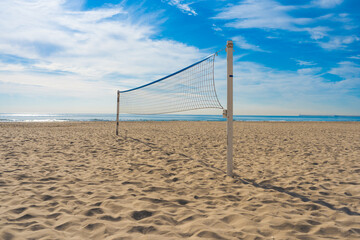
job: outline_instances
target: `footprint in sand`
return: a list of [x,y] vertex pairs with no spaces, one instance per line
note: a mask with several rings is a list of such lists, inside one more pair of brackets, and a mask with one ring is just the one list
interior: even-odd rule
[[70,226],[74,224],[71,222],[66,222],[62,224],[55,227],[55,229],[59,231],[63,231],[70,227]]
[[141,219],[149,217],[153,215],[153,213],[145,210],[141,210],[143,211],[136,211],[132,212],[131,217],[136,220],[141,220]]
[[18,208],[11,210],[12,213],[19,214],[26,210],[28,208],[22,207],[20,208]]
[[44,201],[47,201],[53,199],[54,197],[49,195],[45,195],[40,198]]
[[92,224],[89,224],[84,228],[91,231],[99,228],[103,226],[105,226],[105,224],[101,223],[96,223]]
[[88,216],[92,216],[96,214],[102,214],[105,212],[100,208],[93,208],[85,212],[85,215]]
[[99,219],[108,221],[117,222],[122,220],[122,217],[120,216],[115,218],[111,216],[107,215],[100,217]]
[[129,233],[137,232],[139,233],[146,234],[151,233],[156,231],[156,228],[152,226],[135,226],[131,228],[128,232]]
[[32,226],[29,228],[33,231],[36,231],[41,230],[47,228],[45,227],[44,226],[39,224],[36,224]]
[[47,215],[46,218],[49,219],[54,219],[61,215],[63,213],[55,213],[53,214]]
[[4,232],[1,237],[2,237],[2,239],[6,240],[10,240],[14,239],[14,235],[8,232]]
[[208,231],[202,231],[198,233],[197,236],[202,238],[211,239],[218,239],[220,240],[225,239],[223,240],[227,239],[222,237],[221,236],[214,232]]
[[14,219],[9,219],[9,221],[19,221],[28,220],[36,217],[30,214],[26,214],[18,218]]

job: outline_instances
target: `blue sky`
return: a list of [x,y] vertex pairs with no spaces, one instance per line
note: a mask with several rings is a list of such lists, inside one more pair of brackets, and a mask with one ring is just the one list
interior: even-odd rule
[[[232,39],[235,45],[234,60],[234,109],[236,114],[279,115],[318,114],[360,115],[360,0],[312,0],[308,1],[292,0],[243,0],[239,1],[169,0],[117,1],[78,0],[1,0],[0,5],[0,112],[115,113],[117,89],[123,90],[144,84],[176,71],[224,47],[227,40]],[[221,54],[216,61],[216,84],[220,101],[226,106],[225,54]],[[203,113],[219,114],[217,110]]]

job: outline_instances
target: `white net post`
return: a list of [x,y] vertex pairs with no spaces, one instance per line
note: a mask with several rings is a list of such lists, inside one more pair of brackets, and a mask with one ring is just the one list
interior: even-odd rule
[[231,177],[233,176],[233,43],[231,40],[227,42],[226,50],[227,54],[227,117],[227,171],[227,175]]
[[117,109],[116,124],[116,135],[118,135],[119,122],[119,118],[120,102],[120,91],[117,91]]

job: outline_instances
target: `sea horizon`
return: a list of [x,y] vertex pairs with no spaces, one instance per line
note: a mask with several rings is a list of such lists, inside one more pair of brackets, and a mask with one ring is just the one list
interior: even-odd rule
[[[74,122],[79,122],[83,121],[87,122],[96,121],[116,121],[116,114],[82,113],[5,113],[0,113],[0,122]],[[292,122],[296,121],[303,122],[313,121],[328,122],[360,122],[360,116],[354,115],[322,115],[300,114],[298,115],[234,115],[234,121],[259,121],[282,122]],[[188,114],[169,114],[147,115],[121,114],[119,115],[120,121],[227,121],[222,115]]]

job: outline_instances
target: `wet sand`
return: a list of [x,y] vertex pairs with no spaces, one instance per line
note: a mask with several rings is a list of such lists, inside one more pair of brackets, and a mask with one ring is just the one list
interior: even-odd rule
[[326,122],[319,123],[303,122],[234,122],[234,152],[235,178],[225,176],[226,164],[226,122],[122,122],[120,136],[115,136],[115,124],[111,122],[63,123],[0,123],[0,239],[246,239],[360,239],[360,123]]

